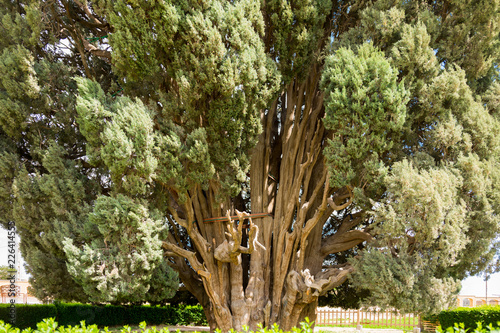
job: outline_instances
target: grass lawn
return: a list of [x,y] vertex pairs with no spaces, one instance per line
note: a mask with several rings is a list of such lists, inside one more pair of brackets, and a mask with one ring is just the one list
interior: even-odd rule
[[[393,318],[389,320],[384,319],[379,321],[374,320],[364,319],[360,322],[363,328],[384,329],[392,329],[407,330],[412,331],[413,327],[418,326],[419,322],[418,321],[418,316],[413,318],[406,318],[403,326],[402,320]],[[351,321],[344,324],[333,324],[329,325],[323,324],[317,326],[321,327],[355,327],[358,325],[354,322]]]

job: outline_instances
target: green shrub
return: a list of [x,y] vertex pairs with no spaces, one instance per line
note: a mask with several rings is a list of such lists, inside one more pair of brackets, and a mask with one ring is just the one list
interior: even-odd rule
[[[90,325],[95,324],[99,326],[135,325],[143,321],[149,324],[162,324],[170,322],[168,314],[173,311],[169,307],[135,306],[130,307],[109,305],[103,306],[96,306],[81,304],[69,304],[61,303],[57,305],[58,309],[57,321],[62,325],[75,325],[79,323],[83,320]],[[178,321],[174,321],[170,324],[176,325]]]
[[200,305],[179,305],[177,308],[179,309],[178,313],[177,324],[182,325],[188,325],[192,324],[197,325],[208,325],[203,309]]
[[439,323],[438,318],[438,314],[425,314],[427,315],[423,315],[422,318],[424,320],[433,323]]
[[[91,325],[95,324],[101,326],[112,326],[130,324],[132,323],[128,321],[127,310],[121,306],[111,306],[113,305],[101,306],[91,305],[76,303],[57,303],[56,306],[58,310],[56,320],[62,325],[76,325],[83,321],[88,324]],[[138,324],[141,321],[138,322],[132,324]]]
[[[28,327],[35,328],[38,322],[41,322],[44,318],[55,317],[57,316],[57,310],[55,306],[51,304],[43,305],[35,305],[15,304],[15,311],[16,317],[15,321],[16,327],[23,329]],[[10,304],[0,304],[0,320],[6,322],[10,322],[9,309],[10,311]]]
[[150,324],[167,324],[169,320],[168,315],[171,311],[170,307],[144,306],[135,306],[133,307],[126,308],[127,324],[134,324],[136,325],[144,321]]
[[[131,325],[136,325],[144,321],[152,325],[160,324],[177,325],[187,325],[191,324],[200,325],[208,325],[203,309],[200,305],[191,306],[183,305],[161,307],[153,306],[129,306],[131,307],[109,305],[103,306],[91,305],[76,303],[66,303],[56,302],[52,305],[15,305],[16,317],[15,326],[22,329],[28,327],[35,328],[37,323],[41,322],[45,318],[54,317],[59,324],[67,326],[69,325],[74,326],[79,324],[83,321],[89,325],[97,325],[101,327],[108,326]],[[6,322],[10,322],[9,311],[9,304],[0,305],[0,320]]]
[[57,302],[55,304],[57,309],[57,313],[56,320],[63,325],[78,325],[82,320],[90,325],[95,324],[96,314],[96,307],[95,306],[76,303],[63,303]]
[[484,327],[483,326],[479,321],[476,328],[473,331],[469,329],[465,328],[464,324],[463,323],[457,324],[455,323],[453,327],[449,327],[444,330],[443,330],[441,326],[438,327],[437,332],[440,333],[445,333],[443,332],[450,333],[479,333],[496,332],[500,331],[500,323],[499,321],[495,327],[493,324],[489,324],[488,326]]
[[439,322],[444,331],[454,327],[455,323],[463,323],[466,330],[467,329],[477,329],[477,323],[481,323],[483,327],[485,327],[491,324],[496,326],[498,321],[500,323],[500,306],[490,306],[486,305],[484,306],[469,308],[457,308],[440,312],[438,316]]

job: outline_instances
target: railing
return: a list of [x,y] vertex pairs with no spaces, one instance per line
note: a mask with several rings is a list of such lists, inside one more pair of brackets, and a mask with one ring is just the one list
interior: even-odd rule
[[344,326],[350,326],[355,327],[360,324],[364,327],[381,327],[407,329],[412,329],[415,327],[419,327],[419,319],[418,315],[410,314],[403,315],[394,310],[390,310],[382,311],[375,309],[347,310],[339,308],[318,308],[317,313],[316,324],[319,325]]
[[[22,294],[20,286],[16,285],[14,290],[12,289],[10,284],[0,286],[0,304],[10,303],[13,298],[16,304],[41,304],[42,302],[28,292]],[[15,296],[12,298],[14,292]]]

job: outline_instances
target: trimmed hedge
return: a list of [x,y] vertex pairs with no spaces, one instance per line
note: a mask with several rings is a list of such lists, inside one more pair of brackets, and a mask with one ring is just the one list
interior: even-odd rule
[[[70,326],[78,325],[83,320],[89,325],[107,326],[128,325],[136,325],[144,321],[149,324],[186,325],[192,324],[199,325],[208,325],[203,310],[200,305],[191,306],[183,305],[159,307],[151,306],[114,306],[110,305],[102,306],[98,306],[75,303],[57,303],[48,305],[16,305],[16,319],[15,326],[22,329],[30,327],[34,329],[37,323],[41,322],[45,318],[55,318],[59,325]],[[9,311],[9,304],[0,304],[0,319],[7,323],[10,322]]]
[[477,328],[477,322],[481,323],[483,327],[488,326],[490,323],[494,326],[499,326],[497,322],[500,322],[500,305],[494,306],[487,305],[471,308],[464,307],[440,312],[438,316],[440,324],[443,330],[445,330],[450,327],[454,327],[454,323],[463,323],[465,328],[473,330]]
[[[16,326],[20,328],[24,328],[31,327],[36,328],[37,323],[42,321],[44,318],[57,317],[57,310],[56,306],[52,304],[48,305],[35,305],[15,304]],[[9,314],[10,308],[10,304],[0,304],[0,319],[6,322],[10,322],[10,318]]]
[[462,324],[455,324],[454,327],[449,327],[445,330],[444,330],[440,327],[435,331],[438,333],[486,333],[499,332],[500,330],[500,322],[498,326],[496,326],[490,325],[486,327],[483,327],[481,323],[478,323],[478,327],[472,331],[470,329],[466,329],[462,322]]

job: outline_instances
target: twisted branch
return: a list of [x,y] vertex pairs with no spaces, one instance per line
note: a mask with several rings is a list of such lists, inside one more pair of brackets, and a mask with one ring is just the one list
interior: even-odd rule
[[[247,213],[236,211],[239,221],[238,226],[234,227],[232,224],[232,220],[229,211],[227,211],[227,222],[226,226],[229,232],[224,233],[230,238],[229,242],[227,239],[215,249],[214,256],[216,259],[222,262],[231,262],[239,265],[241,262],[241,258],[240,254],[244,253],[247,254],[251,254],[254,250],[256,246],[260,246],[265,251],[265,247],[257,240],[259,230]],[[245,218],[249,220],[249,246],[244,248],[241,244],[243,234],[242,230]]]
[[163,242],[162,247],[167,250],[167,254],[179,256],[187,259],[195,271],[201,276],[207,279],[211,276],[204,266],[199,261],[196,256],[196,253],[194,252],[183,249],[178,246],[168,242]]
[[342,204],[337,204],[334,199],[330,198],[327,199],[329,204],[331,208],[337,211],[343,210],[344,209],[350,205],[352,203],[354,195],[353,196],[352,190],[350,186],[347,186],[347,189],[349,193],[348,196],[338,197],[334,198],[337,199],[342,199],[349,198],[349,199],[346,203]]

